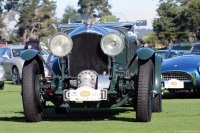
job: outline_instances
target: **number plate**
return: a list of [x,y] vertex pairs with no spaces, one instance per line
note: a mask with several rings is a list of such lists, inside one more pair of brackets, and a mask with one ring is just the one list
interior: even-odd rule
[[70,101],[96,101],[107,100],[107,90],[94,90],[92,89],[88,90],[90,89],[82,90],[84,89],[78,90],[78,89],[76,90],[72,90],[64,91],[64,97],[63,97],[65,101],[69,100]]
[[184,82],[180,81],[176,79],[172,79],[168,81],[165,81],[165,88],[184,88]]

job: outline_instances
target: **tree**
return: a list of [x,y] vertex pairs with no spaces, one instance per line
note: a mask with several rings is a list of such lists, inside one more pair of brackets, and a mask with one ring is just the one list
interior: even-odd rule
[[104,15],[106,16],[102,16],[100,21],[103,23],[104,22],[118,22],[118,18],[116,16],[110,15]]
[[18,3],[18,1],[14,0],[3,0],[5,1],[0,1],[0,30],[1,28],[0,35],[0,39],[6,41],[4,42],[9,42],[10,38],[9,34],[13,31],[10,30],[12,30],[9,25],[9,23],[13,21],[14,19],[15,21],[15,9]]
[[185,23],[185,30],[189,31],[189,36],[193,34],[194,36],[194,33],[199,40],[200,38],[200,1],[198,0],[190,0],[190,2],[188,2],[187,7],[188,10],[184,10],[183,13],[185,17],[185,19],[187,23]]
[[2,6],[2,1],[0,1],[0,28],[3,29],[1,28],[5,27],[5,25],[3,21],[4,17],[3,19],[3,6],[2,8],[3,4]]
[[63,23],[68,23],[70,17],[78,13],[79,12],[75,9],[74,8],[73,6],[69,5],[65,8],[65,13],[63,15],[63,19],[60,21]]
[[157,35],[159,39],[168,44],[170,44],[174,41],[176,41],[177,36],[178,28],[175,21],[176,21],[177,11],[178,9],[176,3],[175,4],[174,0],[169,0],[166,2],[162,2],[157,10],[158,14],[161,17],[155,20],[154,20],[153,24],[153,28]]
[[21,39],[22,39],[21,37],[23,37],[23,42],[24,44],[27,39],[29,34],[30,33],[35,32],[40,36],[38,37],[47,36],[52,32],[49,32],[50,29],[48,29],[47,24],[47,23],[52,21],[52,19],[55,14],[55,8],[56,10],[55,2],[51,2],[48,0],[41,0],[43,1],[37,0],[24,0],[20,5],[18,8],[18,10],[20,14],[19,22],[17,23],[18,29],[18,38]]
[[[38,5],[40,1],[38,0],[33,1],[29,0],[25,0],[21,2],[18,7],[18,11],[20,15],[19,16],[19,20],[16,26],[18,27],[18,32],[17,30],[18,36],[18,38],[17,36],[19,42],[23,40],[25,41],[22,43],[25,43],[27,35],[27,33],[31,31],[32,27],[33,21],[36,21],[36,18],[35,11],[38,7]],[[22,37],[24,38],[21,38]]]
[[0,30],[1,28],[0,33],[0,40],[2,40],[3,32],[2,31],[4,30],[1,30],[5,27],[5,23],[3,21],[4,18],[3,17],[2,12],[0,15]]
[[[4,1],[0,1],[0,27],[4,32],[0,35],[4,40],[9,41],[12,43],[21,43],[23,39],[25,41],[28,37],[29,33],[33,32],[37,32],[37,35],[38,33],[40,39],[44,37],[45,36],[49,36],[50,33],[54,33],[50,31],[54,31],[53,28],[49,28],[47,25],[48,23],[53,21],[55,13],[56,6],[55,3],[50,0],[2,0]],[[15,25],[15,27],[10,28],[10,25]],[[11,23],[12,21],[12,24],[8,24]],[[24,39],[21,38],[24,37]]]
[[142,38],[144,41],[145,42],[151,47],[151,48],[156,49],[163,47],[163,46],[160,45],[160,42],[155,32],[149,32],[151,33],[144,34],[142,37]]
[[[51,2],[48,0],[43,0],[43,1],[39,7],[40,8],[36,9],[36,15],[38,19],[38,22],[35,23],[37,23],[39,28],[38,27],[37,33],[40,39],[40,41],[42,41],[46,43],[48,42],[49,35],[50,36],[51,36],[55,33],[55,29],[54,29],[48,25],[50,24],[48,23],[51,23],[55,21],[54,17],[56,13],[55,12],[56,6],[55,2]],[[37,25],[36,26],[37,28]]]
[[100,17],[107,15],[111,15],[111,12],[108,10],[112,7],[111,6],[108,2],[108,0],[79,0],[78,4],[80,7],[81,8],[77,11],[80,13],[83,13],[88,15],[95,14],[95,13]]
[[160,5],[158,9],[157,10],[159,17],[159,18],[154,21],[153,24],[153,28],[156,33],[157,34],[159,39],[160,39],[164,42],[170,43],[177,41],[193,41],[197,39],[200,39],[200,1],[198,0],[160,0]]
[[96,3],[97,7],[96,8],[97,11],[99,16],[101,17],[107,15],[111,15],[111,13],[109,9],[111,9],[111,6],[108,2],[108,0],[97,0]]

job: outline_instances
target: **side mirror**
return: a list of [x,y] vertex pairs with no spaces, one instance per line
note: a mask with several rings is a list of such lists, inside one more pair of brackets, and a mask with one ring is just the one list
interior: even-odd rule
[[147,20],[137,20],[136,22],[136,26],[147,26]]
[[9,59],[9,56],[6,54],[2,55],[3,58]]

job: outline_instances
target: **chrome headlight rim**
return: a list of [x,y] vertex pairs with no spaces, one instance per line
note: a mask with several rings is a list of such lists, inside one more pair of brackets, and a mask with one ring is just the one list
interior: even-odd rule
[[[56,34],[50,38],[49,44],[49,48],[52,54],[59,57],[63,57],[68,55],[71,51],[73,47],[73,42],[71,38],[71,36],[70,38],[67,34],[61,33],[57,33],[59,34]],[[56,47],[53,45],[58,45],[58,46],[60,45],[56,43],[56,44],[53,43],[58,42],[60,41],[62,44],[61,40],[62,41],[61,39],[66,39],[65,41],[69,42],[66,44],[65,45],[66,48],[69,48],[65,51],[66,52],[62,54],[62,52],[60,52],[56,51]],[[59,39],[55,40],[57,38]],[[59,38],[60,37],[60,40]]]
[[[114,57],[120,54],[124,50],[125,44],[124,38],[119,34],[112,32],[110,33],[109,33],[103,36],[100,43],[101,48],[104,53],[109,56]],[[104,43],[106,38],[108,37],[109,39],[109,35],[110,36],[113,35],[119,39],[120,40],[117,40],[121,42],[119,50],[118,48],[117,51],[115,51],[112,53],[107,49],[104,47]],[[112,44],[111,43],[114,43],[114,45],[115,46],[117,46],[118,41],[117,43],[114,39],[113,41],[110,41],[110,43],[111,44],[106,44],[109,45],[111,46]]]

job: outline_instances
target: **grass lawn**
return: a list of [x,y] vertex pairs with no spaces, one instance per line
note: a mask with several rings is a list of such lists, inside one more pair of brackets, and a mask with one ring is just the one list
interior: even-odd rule
[[23,110],[22,105],[21,94],[20,96],[21,86],[19,85],[14,85],[10,82],[6,82],[4,90],[0,90],[0,133],[84,133],[130,133],[194,133],[200,133],[200,99],[200,95],[194,96],[190,94],[173,94],[165,93],[163,97],[163,113],[153,113],[152,121],[148,123],[140,123],[135,121],[135,113],[132,108],[126,108],[114,110],[88,111],[89,110],[79,112],[77,111],[69,112],[69,114],[61,115],[55,114],[53,110],[49,109],[45,111],[43,121],[38,123],[28,123],[24,122]]

